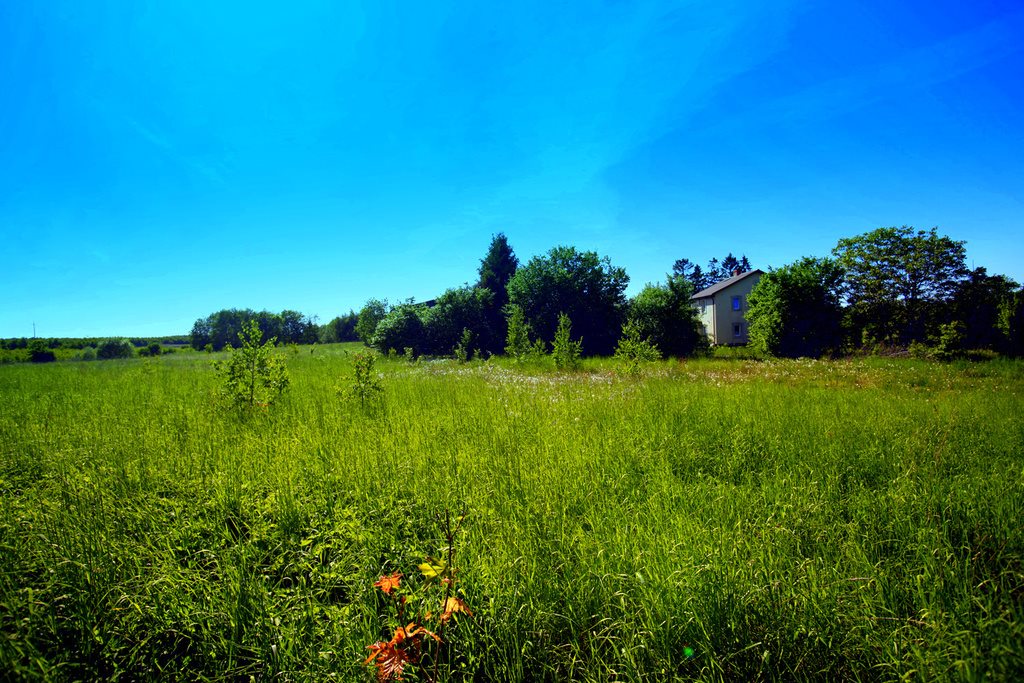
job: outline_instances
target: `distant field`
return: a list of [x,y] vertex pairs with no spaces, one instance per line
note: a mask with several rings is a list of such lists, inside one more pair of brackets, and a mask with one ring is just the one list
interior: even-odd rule
[[366,646],[390,635],[387,602],[371,584],[386,572],[416,573],[416,564],[442,551],[436,515],[447,509],[469,513],[457,542],[458,576],[473,614],[446,633],[442,679],[483,681],[836,680],[1014,680],[1024,673],[1024,363],[1003,361],[948,365],[873,359],[830,362],[709,360],[651,365],[640,378],[626,377],[612,360],[587,361],[577,375],[492,363],[380,361],[382,401],[365,407],[338,394],[352,383],[351,353],[359,344],[284,350],[293,383],[279,404],[242,416],[221,401],[210,354],[182,353],[155,359],[0,366],[0,678],[51,680],[143,679],[372,680]]

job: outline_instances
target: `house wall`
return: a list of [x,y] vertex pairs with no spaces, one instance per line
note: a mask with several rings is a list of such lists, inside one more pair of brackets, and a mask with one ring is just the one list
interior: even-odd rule
[[715,320],[714,299],[710,297],[698,299],[694,301],[694,305],[698,312],[698,317],[705,333],[711,343],[715,343]]
[[[748,326],[745,317],[748,306],[747,297],[760,278],[760,274],[753,274],[716,293],[713,297],[696,300],[694,304],[697,308],[701,322],[711,343],[721,345],[741,345],[749,342]],[[736,296],[740,297],[740,311],[733,311],[732,300]],[[734,335],[734,324],[740,324],[740,336]]]

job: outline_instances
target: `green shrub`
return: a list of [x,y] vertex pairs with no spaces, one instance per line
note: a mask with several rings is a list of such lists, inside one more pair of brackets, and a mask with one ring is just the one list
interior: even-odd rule
[[43,340],[34,340],[28,345],[29,359],[31,363],[43,363],[56,361],[56,355],[47,345]]
[[134,346],[126,339],[118,339],[116,340],[107,340],[101,343],[97,349],[96,355],[98,359],[103,360],[131,358],[135,353]]
[[935,347],[935,357],[940,360],[951,360],[963,356],[964,351],[965,327],[963,323],[958,321],[954,321],[941,325],[940,329],[939,338]]

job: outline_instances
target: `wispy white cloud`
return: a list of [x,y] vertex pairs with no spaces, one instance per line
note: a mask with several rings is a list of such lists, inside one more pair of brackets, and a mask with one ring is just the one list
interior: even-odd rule
[[225,184],[225,179],[216,167],[201,160],[182,153],[179,147],[173,144],[168,137],[157,132],[130,115],[126,113],[120,113],[119,118],[145,140],[158,149],[169,158],[187,170],[201,175],[213,182],[221,185]]

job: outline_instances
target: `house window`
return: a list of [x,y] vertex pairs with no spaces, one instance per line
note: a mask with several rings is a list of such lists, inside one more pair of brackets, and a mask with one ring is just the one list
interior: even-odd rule
[[743,327],[742,323],[733,323],[733,334],[734,338],[742,338],[743,334]]
[[741,296],[732,296],[732,311],[741,311]]

